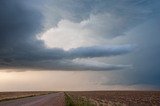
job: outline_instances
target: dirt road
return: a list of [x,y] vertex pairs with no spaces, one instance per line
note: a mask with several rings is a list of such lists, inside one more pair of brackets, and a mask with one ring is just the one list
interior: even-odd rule
[[60,93],[54,93],[46,95],[37,96],[33,97],[29,97],[20,99],[13,100],[0,102],[0,106],[65,106],[65,100],[64,93],[62,92],[58,92]]

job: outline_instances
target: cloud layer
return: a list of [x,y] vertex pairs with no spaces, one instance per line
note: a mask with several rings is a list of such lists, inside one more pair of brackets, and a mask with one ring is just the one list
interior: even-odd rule
[[[46,48],[43,41],[37,39],[38,34],[42,31],[42,27],[44,17],[41,12],[40,12],[33,6],[29,6],[26,2],[18,0],[9,2],[4,0],[1,0],[1,5],[0,24],[1,22],[0,31],[1,44],[0,48],[1,52],[0,53],[0,64],[1,68],[29,68],[50,69],[57,70],[55,69],[61,70],[59,69],[66,70],[110,70],[126,68],[126,66],[120,65],[110,65],[106,63],[106,65],[99,65],[99,66],[92,64],[86,64],[74,63],[73,59],[80,58],[85,58],[104,57],[120,55],[128,53],[132,51],[132,46],[127,45],[115,46],[109,46],[111,47],[105,46],[87,46],[70,49],[66,51],[60,48],[51,48],[53,49]],[[96,26],[90,24],[98,18],[94,18],[93,16],[93,21],[88,21],[82,22],[84,28],[82,29],[88,28],[85,26]],[[94,31],[94,28],[90,28],[90,32]],[[103,19],[103,14],[102,16],[97,16],[100,17],[100,21],[102,17]],[[101,26],[97,26],[98,29],[101,29]],[[101,32],[104,33],[101,30],[97,32]],[[90,20],[92,20],[92,17],[90,17]],[[99,33],[95,33],[96,36]],[[103,24],[101,23],[101,21],[99,25]],[[66,24],[67,28],[68,24]],[[61,24],[65,25],[64,23]],[[99,22],[98,20],[96,21]]]
[[[0,0],[0,69],[6,69],[10,68],[19,69],[46,70],[67,70],[82,71],[91,70],[88,76],[94,71],[111,71],[103,73],[96,72],[97,77],[91,78],[97,81],[103,85],[122,85],[147,84],[160,87],[159,56],[160,51],[159,34],[160,1],[158,0],[85,0],[81,0],[78,2],[74,0],[25,0]],[[97,79],[103,76],[102,81]],[[108,82],[105,79],[110,78]],[[119,71],[112,71],[113,70],[121,70]],[[110,72],[111,75],[107,76]]]

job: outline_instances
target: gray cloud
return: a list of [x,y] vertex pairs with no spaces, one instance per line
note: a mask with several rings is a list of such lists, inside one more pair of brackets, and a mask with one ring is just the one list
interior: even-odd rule
[[106,57],[120,55],[128,53],[132,51],[133,50],[133,46],[129,45],[125,45],[121,46],[107,46],[109,47],[105,46],[101,46],[85,47],[81,47],[74,49],[70,49],[72,50],[68,51],[70,56],[73,58],[85,58],[100,57]]
[[[160,87],[160,78],[159,65],[160,61],[158,56],[160,52],[159,47],[159,19],[160,13],[159,9],[160,5],[160,0],[91,0],[82,0],[78,2],[74,0],[53,0],[26,0],[0,0],[0,69],[13,68],[26,68],[46,70],[90,70],[94,71],[101,70],[99,71],[124,70],[122,71],[111,72],[113,76],[111,81],[102,83],[105,85],[109,84],[114,85],[118,84],[123,85],[145,84],[154,85]],[[100,37],[105,39],[103,40],[111,40],[121,36],[132,30],[138,33],[131,33],[129,38],[128,42],[139,44],[142,49],[133,53],[129,54],[135,48],[131,45],[127,45],[111,46],[107,45],[99,46],[87,46],[70,49],[66,51],[61,48],[51,48],[53,49],[46,48],[43,41],[37,39],[38,34],[43,33],[44,29],[50,27],[54,27],[63,19],[68,20],[72,23],[76,23],[81,24],[82,22],[86,23],[83,28],[86,29],[91,30],[90,37],[91,37],[96,39]],[[112,62],[108,60],[101,62],[74,61],[75,59],[80,58],[86,59],[104,57],[108,57],[113,58]],[[143,26],[144,28],[136,28],[150,19],[157,20],[148,24],[148,28]],[[118,61],[117,57],[122,56]],[[123,43],[115,43],[118,44],[125,44]],[[138,31],[133,28],[138,29]],[[116,55],[116,59],[114,58]]]
[[[160,3],[158,0],[120,0],[122,1],[116,0],[83,0],[76,2],[78,1],[70,0],[64,0],[56,1],[48,0],[49,4],[48,5],[45,1],[44,3],[50,8],[43,8],[45,9],[44,13],[46,18],[47,25],[52,27],[56,25],[57,25],[57,20],[56,22],[50,19],[58,20],[59,21],[62,19],[71,20],[74,22],[80,22],[84,20],[86,20],[90,21],[86,27],[90,27],[93,31],[95,35],[95,36],[99,36],[107,38],[113,38],[118,36],[125,35],[125,32],[143,23],[147,20],[152,17],[155,17]],[[91,15],[95,16],[94,19]]]
[[128,53],[131,51],[131,47],[127,46],[107,47],[103,46],[83,47],[72,49],[68,51],[64,51],[63,49],[57,48],[49,49],[45,48],[43,41],[39,40],[37,40],[37,36],[42,30],[43,17],[41,13],[32,6],[25,4],[26,2],[18,0],[12,1],[1,0],[0,3],[1,4],[0,11],[0,43],[1,41],[0,50],[0,67],[3,68],[36,68],[51,69],[74,70],[72,69],[79,70],[109,70],[120,69],[125,68],[125,67],[118,65],[96,66],[91,65],[74,63],[71,59],[80,58],[84,58],[103,57],[119,55]]
[[[157,18],[153,18],[148,21],[145,23],[137,27],[127,34],[127,36],[125,36],[126,40],[133,43],[134,42],[138,44],[138,48],[133,52],[130,54],[123,56],[125,57],[119,58],[113,58],[108,61],[113,61],[113,63],[118,62],[120,62],[124,64],[127,63],[129,63],[133,65],[133,69],[132,69],[129,71],[114,72],[113,71],[111,80],[107,82],[104,81],[104,85],[147,85],[151,85],[157,87],[157,89],[160,89],[160,77],[159,79],[160,73],[160,67],[159,65],[160,61],[159,57],[160,49],[159,50],[160,45],[159,41],[160,37],[159,35],[160,31],[159,29],[160,25],[159,22],[159,18],[160,16],[155,17]],[[107,72],[106,75],[108,74]]]
[[107,57],[125,54],[131,52],[133,48],[132,46],[128,45],[121,45],[123,46],[103,47],[105,46],[86,47],[82,47],[65,51],[62,49],[45,49],[34,51],[33,50],[31,51],[26,52],[20,51],[18,53],[12,54],[7,54],[11,57],[2,58],[1,61],[2,64],[1,65],[2,68],[6,67],[33,68],[51,69],[64,70],[116,70],[126,68],[129,66],[121,65],[110,65],[108,64],[100,65],[84,63],[76,63],[72,61],[72,59],[81,58],[86,58],[103,57]]
[[[2,0],[0,2],[0,62],[0,67],[3,68],[13,67],[32,68],[39,68],[61,69],[65,69],[90,70],[108,70],[121,69],[127,67],[122,65],[110,65],[102,66],[104,65],[97,66],[86,64],[74,63],[72,60],[76,58],[87,58],[102,57],[106,57],[126,54],[132,51],[133,47],[124,45],[120,46],[100,46],[82,47],[71,49],[68,52],[60,48],[55,48],[51,49],[45,48],[44,42],[40,40],[37,40],[37,35],[43,31],[43,26],[48,17],[44,15],[43,10],[43,12],[39,10],[42,5],[45,1],[40,1],[40,3],[34,0],[33,5],[31,1],[14,0],[16,1],[10,1]],[[134,26],[135,21],[137,23],[144,19],[145,16],[152,14],[155,7],[151,6],[146,2],[131,1],[129,2],[125,1],[116,3],[112,1],[106,1],[100,2],[95,0],[94,2],[88,1],[83,1],[79,2],[71,1],[64,3],[66,1],[54,1],[53,3],[49,0],[45,2],[48,3],[48,6],[53,7],[48,9],[54,10],[55,7],[57,10],[53,12],[58,21],[61,19],[66,19],[78,22],[88,18],[90,21],[90,15],[92,14],[100,17],[101,21],[97,20],[98,25],[97,29],[100,28],[103,30],[98,30],[95,36],[99,34],[102,35],[115,37],[120,35],[126,31],[130,26]],[[113,23],[114,25],[110,27],[112,29],[106,30],[106,24],[101,28],[101,24],[105,21],[106,16],[102,16],[96,13],[102,14],[107,12],[112,16],[114,16],[114,21],[117,17],[120,21]],[[96,30],[96,25],[92,23],[87,24],[92,27],[91,30]],[[112,8],[109,4],[115,4]],[[66,4],[60,7],[59,9],[60,4]],[[56,21],[54,25],[59,22]],[[145,7],[142,9],[139,7]],[[69,13],[66,16],[65,13]],[[75,7],[78,5],[80,7]],[[59,13],[54,13],[56,11]]]

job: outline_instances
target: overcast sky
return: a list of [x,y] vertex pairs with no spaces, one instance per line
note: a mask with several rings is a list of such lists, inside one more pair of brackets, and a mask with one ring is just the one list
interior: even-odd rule
[[[101,90],[107,89],[111,90],[116,89],[160,89],[160,56],[159,58],[160,50],[160,29],[159,31],[160,25],[160,0],[13,0],[0,0],[0,77],[0,90]],[[47,82],[44,89],[44,82]]]

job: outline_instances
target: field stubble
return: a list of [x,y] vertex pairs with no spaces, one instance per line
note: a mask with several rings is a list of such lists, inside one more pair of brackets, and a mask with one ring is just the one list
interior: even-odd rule
[[160,92],[158,91],[78,91],[80,92],[77,91],[73,92],[66,92],[70,95],[76,100],[78,99],[76,98],[84,98],[82,99],[87,100],[91,103],[96,106],[160,106]]

